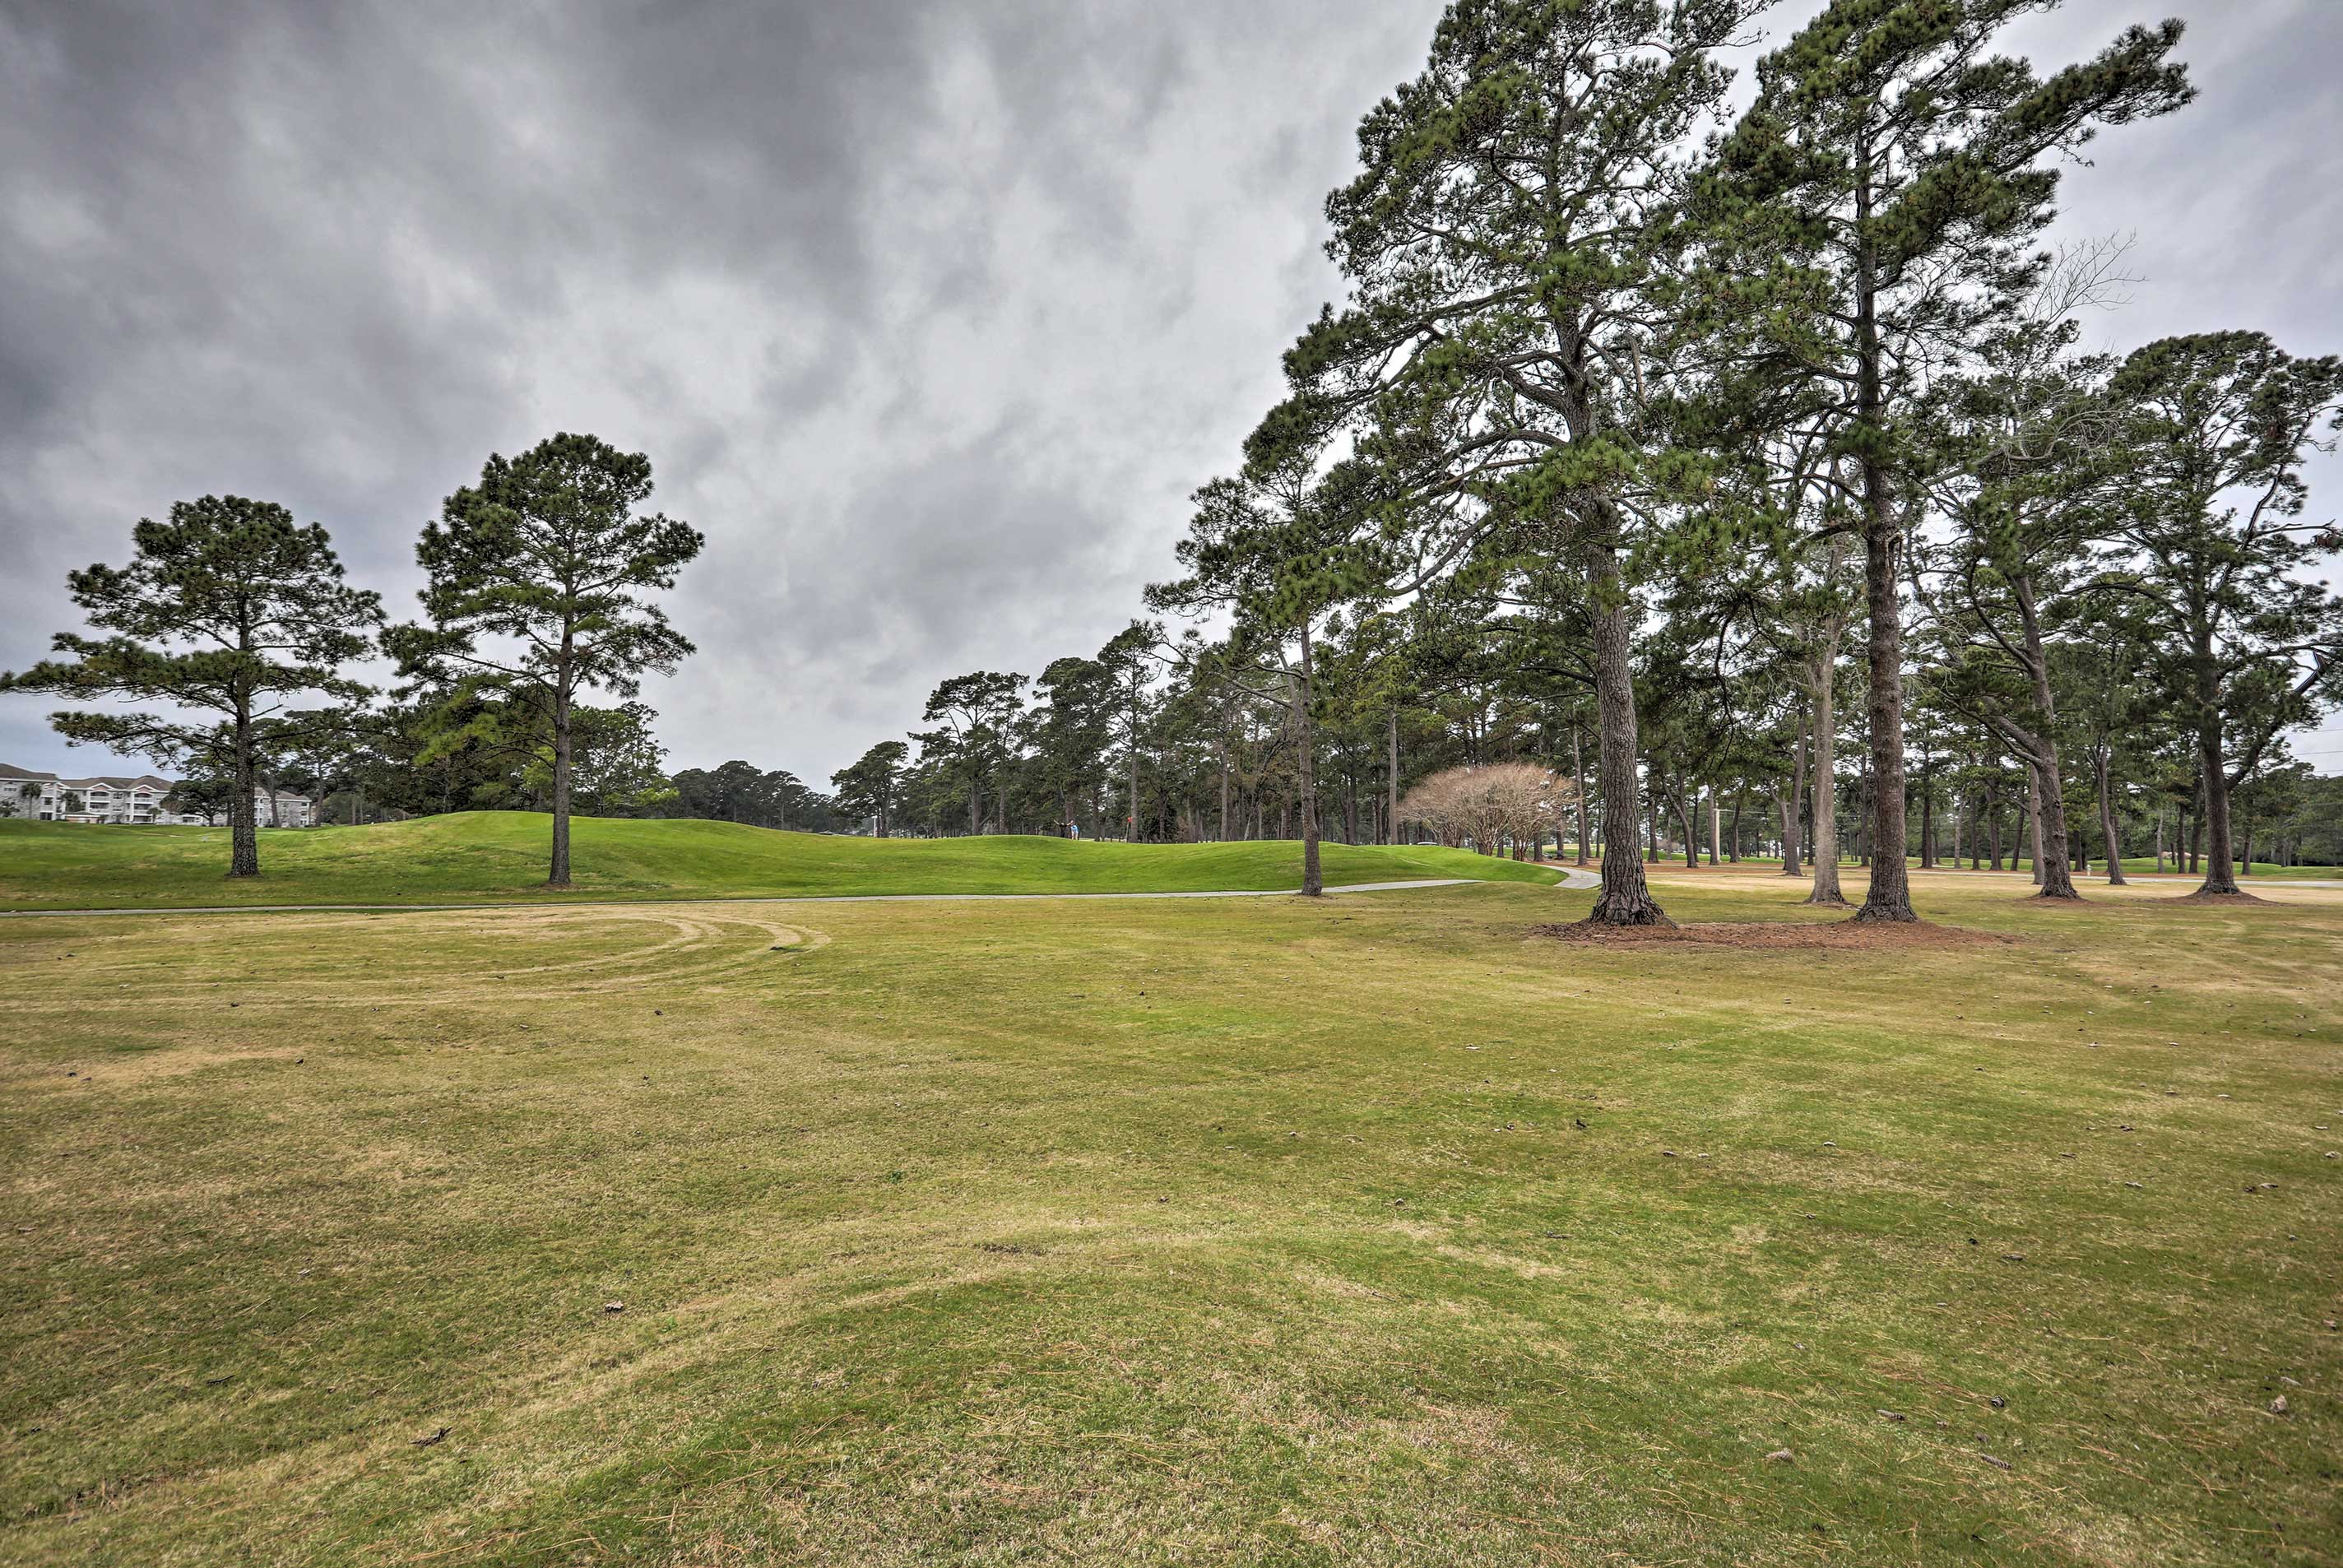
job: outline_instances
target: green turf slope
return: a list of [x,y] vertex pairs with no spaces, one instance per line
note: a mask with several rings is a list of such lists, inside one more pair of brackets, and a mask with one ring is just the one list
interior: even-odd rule
[[[263,832],[261,879],[229,882],[226,829],[119,828],[0,821],[0,910],[244,904],[453,902],[539,898],[697,898],[916,893],[1065,893],[1283,889],[1300,885],[1302,851],[1297,841],[1133,846],[1025,836],[887,840],[790,833],[721,822],[576,819],[573,829],[574,890],[563,896],[543,890],[550,819],[532,812],[470,812],[375,826]],[[1457,849],[1324,845],[1324,879],[1330,884],[1439,878],[1548,881],[1554,872]]]

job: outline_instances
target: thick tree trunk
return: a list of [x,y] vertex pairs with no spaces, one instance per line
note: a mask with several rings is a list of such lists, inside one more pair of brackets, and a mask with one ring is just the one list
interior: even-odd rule
[[[2045,841],[2042,815],[2042,789],[2039,771],[2029,761],[2027,813],[2029,820],[2028,844],[2032,858],[2032,879],[2038,887],[2046,884],[2044,861]],[[2052,896],[2046,888],[2045,896]]]
[[1739,858],[1738,852],[1741,843],[1743,812],[1745,802],[1746,787],[1745,783],[1737,787],[1730,832],[1726,844],[1728,863],[1737,865]]
[[2202,826],[2206,844],[2203,861],[2205,879],[2197,892],[2204,895],[2241,894],[2235,874],[2235,853],[2230,808],[2230,797],[2217,709],[2200,723],[2198,739],[2204,801]]
[[1840,847],[1836,824],[1835,658],[1818,658],[1810,671],[1810,693],[1813,705],[1812,795],[1813,832],[1811,843],[1813,886],[1805,903],[1826,907],[1845,907],[1840,881]]
[[1598,711],[1598,771],[1604,807],[1604,851],[1601,867],[1602,887],[1589,918],[1595,923],[1621,926],[1674,925],[1650,893],[1643,867],[1634,853],[1638,839],[1637,728],[1630,659],[1629,636],[1635,610],[1624,599],[1613,548],[1606,543],[1595,548],[1592,573],[1595,601],[1594,648]]
[[235,792],[230,803],[231,849],[230,879],[257,877],[259,873],[256,842],[256,769],[253,750],[248,713],[239,710],[235,719],[234,761]]
[[570,699],[565,685],[556,685],[553,715],[554,762],[552,789],[552,845],[548,887],[565,890],[571,885],[570,804],[573,750]]
[[[2205,840],[2204,879],[2198,895],[2241,895],[2236,878],[2229,780],[2224,754],[2218,671],[2209,630],[2198,632],[2194,651],[2193,680],[2199,759],[2199,832]],[[2196,859],[2196,844],[2191,842],[2191,859]]]
[[1874,173],[1866,146],[1856,182],[1858,253],[1855,272],[1856,419],[1865,438],[1860,455],[1868,629],[1870,779],[1872,792],[1872,862],[1865,902],[1855,917],[1858,920],[1915,921],[1905,859],[1906,811],[1901,634],[1896,560],[1901,533],[1889,479],[1878,449],[1886,414],[1882,379],[1883,357],[1876,317],[1878,263],[1870,226]]
[[2036,821],[2034,838],[2037,859],[2036,879],[2045,899],[2080,899],[2070,872],[2072,855],[2056,763],[2056,747],[2046,736],[2042,741],[2049,761],[2034,774],[2032,789]]
[[1900,618],[1896,566],[1900,532],[1886,501],[1884,474],[1875,491],[1868,482],[1874,467],[1866,463],[1866,490],[1871,492],[1871,515],[1865,519],[1866,592],[1869,614],[1869,699],[1871,817],[1869,887],[1865,900],[1855,918],[1860,920],[1910,922],[1918,919],[1911,903],[1905,855],[1906,836]]

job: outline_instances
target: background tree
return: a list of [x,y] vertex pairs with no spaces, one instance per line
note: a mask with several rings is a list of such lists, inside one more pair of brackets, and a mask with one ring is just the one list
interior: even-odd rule
[[1036,683],[1044,699],[1032,730],[1037,785],[1054,800],[1060,834],[1075,832],[1082,802],[1092,800],[1106,783],[1106,758],[1118,705],[1116,672],[1100,660],[1069,656],[1051,661]]
[[1130,799],[1128,838],[1135,842],[1141,839],[1140,794],[1140,761],[1150,706],[1150,689],[1157,668],[1156,651],[1163,642],[1163,628],[1159,622],[1135,619],[1101,648],[1094,660],[1108,673],[1115,695],[1111,709],[1110,731],[1121,741]]
[[1746,342],[1784,394],[1771,422],[1820,437],[1834,460],[1814,471],[1833,477],[1855,506],[1864,551],[1867,625],[1871,879],[1859,920],[1909,920],[1900,560],[1910,519],[1911,439],[1931,373],[1964,362],[2036,280],[2045,260],[2028,248],[2051,218],[2057,176],[2046,160],[2075,152],[2098,127],[2169,112],[2191,97],[2182,67],[2167,62],[2181,24],[2128,30],[2093,60],[2039,79],[2025,60],[1992,52],[2007,25],[2055,0],[1836,0],[1758,66],[1758,96],[1724,145],[1704,211],[1732,214],[1737,237],[1720,253],[1709,319]]
[[62,710],[51,721],[71,744],[94,743],[231,783],[231,878],[259,874],[254,794],[274,749],[298,743],[308,726],[287,716],[292,700],[311,692],[348,702],[361,699],[369,689],[339,674],[340,666],[367,650],[366,633],[382,619],[378,595],[348,587],[325,528],[297,526],[284,507],[242,497],[210,497],[174,504],[167,522],[141,519],[133,531],[134,558],[121,569],[100,564],[68,574],[69,593],[104,638],[60,632],[52,647],[71,660],[45,660],[20,674],[0,675],[0,690],[47,691],[76,701],[112,699],[164,703],[184,712]]
[[888,740],[870,747],[855,763],[830,776],[839,809],[851,817],[873,819],[875,835],[881,838],[890,836],[894,810],[910,747],[902,740]]
[[987,787],[991,786],[994,813],[1005,831],[1006,780],[1002,772],[1014,754],[1016,726],[1022,713],[1022,695],[1029,679],[1022,674],[979,671],[944,680],[930,694],[921,718],[939,728],[918,735],[925,756],[958,776],[967,791],[969,834],[975,835],[985,830]]
[[[1582,573],[1593,618],[1600,787],[1610,849],[1636,842],[1636,735],[1629,640],[1638,619],[1629,546],[1654,555],[1667,492],[1684,483],[1682,456],[1654,426],[1653,392],[1665,367],[1654,286],[1664,239],[1693,161],[1692,133],[1722,100],[1727,76],[1712,57],[1758,8],[1754,0],[1459,0],[1441,18],[1424,70],[1369,113],[1359,130],[1362,173],[1328,200],[1332,254],[1352,286],[1349,307],[1324,315],[1286,357],[1296,393],[1349,411],[1368,431],[1360,447],[1401,493],[1393,517],[1433,536],[1423,563],[1432,571],[1466,558],[1491,529],[1518,524],[1544,553]],[[1609,852],[1593,919],[1612,924],[1664,921],[1634,856]]]
[[[1360,526],[1363,510],[1355,493],[1356,465],[1322,480],[1316,470],[1323,447],[1323,422],[1298,398],[1281,406],[1251,441],[1244,474],[1215,480],[1198,491],[1190,532],[1174,548],[1188,577],[1148,589],[1150,608],[1199,615],[1222,611],[1235,620],[1229,671],[1257,697],[1283,702],[1292,717],[1303,856],[1302,893],[1322,895],[1316,713],[1319,699],[1313,643],[1327,617],[1344,601],[1380,588],[1380,558]],[[1282,427],[1307,420],[1309,429],[1291,432]]]
[[[578,703],[572,708],[571,805],[578,814],[599,817],[655,816],[681,797],[663,771],[664,750],[652,730],[655,715],[647,705],[637,700],[605,709]],[[535,747],[521,779],[532,793],[551,792],[558,753],[548,737]]]
[[161,809],[170,813],[202,816],[208,824],[216,826],[230,816],[236,791],[234,781],[216,774],[186,778],[175,783],[161,803]]
[[2120,424],[2116,465],[2125,477],[2121,503],[2110,512],[2113,537],[2123,552],[2097,586],[2124,596],[2154,655],[2160,686],[2183,703],[2196,743],[2207,853],[2203,895],[2237,894],[2229,793],[2261,767],[2280,734],[2338,699],[2338,671],[2343,668],[2343,600],[2307,573],[2323,553],[2343,548],[2343,534],[2301,518],[2307,491],[2300,467],[2311,450],[2332,450],[2343,424],[2343,358],[2293,359],[2259,333],[2230,332],[2159,340],[2128,356],[2109,386]]
[[440,520],[426,526],[416,555],[429,580],[420,596],[429,625],[395,628],[385,643],[405,674],[436,672],[446,685],[500,692],[541,712],[550,731],[552,838],[548,886],[568,887],[575,707],[588,689],[632,699],[646,670],[668,673],[694,648],[648,595],[672,587],[678,573],[703,547],[702,536],[685,523],[639,511],[654,488],[649,457],[618,451],[591,435],[559,433],[514,458],[491,455],[478,483],[447,498]]

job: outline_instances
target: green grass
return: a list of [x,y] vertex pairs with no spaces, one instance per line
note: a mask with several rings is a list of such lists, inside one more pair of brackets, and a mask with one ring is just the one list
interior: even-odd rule
[[[2296,890],[2272,906],[2208,910],[2142,890],[2053,910],[1986,879],[1921,888],[1931,913],[2014,941],[1835,950],[1560,944],[1532,934],[1588,897],[1517,884],[1301,901],[640,906],[0,921],[0,1563],[60,1564],[1785,1563],[2310,1564],[2341,1561],[2343,1227],[2343,894]],[[1819,920],[1763,880],[1659,876],[1680,919]]]
[[[398,904],[531,899],[703,898],[923,893],[1045,893],[1286,889],[1301,885],[1301,846],[1293,841],[1133,846],[1018,835],[920,840],[805,835],[719,822],[574,819],[572,891],[558,895],[544,890],[551,819],[528,812],[468,812],[381,825],[263,832],[260,879],[228,881],[226,829],[114,828],[0,820],[0,910],[313,903]],[[1329,884],[1450,878],[1546,882],[1553,872],[1457,849],[1323,845],[1322,870]]]
[[[2268,862],[2252,862],[2250,873],[2241,873],[2241,880],[2265,878],[2281,879],[2328,879],[2343,880],[2343,867],[2313,865],[2282,866]],[[2157,871],[2153,855],[2145,857],[2126,857],[2124,864],[2127,874],[2154,876]],[[2179,862],[2168,856],[2165,875],[2178,877],[2188,875],[2179,869]],[[2104,874],[2104,859],[2093,862],[2100,874]],[[2201,879],[2202,870],[2196,875]]]
[[[2250,873],[2240,871],[2241,880],[2258,879],[2343,880],[2343,867],[2307,865],[2288,868],[2268,862],[2252,862]],[[2159,874],[2154,856],[2126,858],[2123,863],[2127,876],[2173,879],[2201,882],[2203,872],[2185,873],[2178,861],[2168,857],[2164,869]],[[2097,882],[2107,875],[2104,857],[2094,857],[2088,872],[2077,871],[2073,874],[2078,883]],[[2009,870],[2030,872],[2033,863],[2030,856],[2014,858],[2005,863]],[[1965,870],[1972,869],[1965,857],[1956,867],[1948,862],[1937,869]],[[1908,862],[1916,868],[1916,859]]]

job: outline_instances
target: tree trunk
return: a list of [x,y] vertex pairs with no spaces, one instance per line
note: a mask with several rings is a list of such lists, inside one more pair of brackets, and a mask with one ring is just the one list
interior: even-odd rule
[[1625,601],[1612,546],[1606,541],[1595,548],[1593,564],[1594,659],[1599,719],[1598,762],[1600,789],[1604,797],[1602,886],[1589,919],[1595,923],[1621,926],[1674,925],[1650,893],[1644,870],[1634,853],[1638,838],[1637,730],[1628,641],[1635,609]]
[[1389,843],[1398,844],[1400,789],[1398,705],[1394,703],[1387,713],[1387,813],[1386,827]]
[[2028,731],[2006,719],[2004,726],[2017,741],[2029,770],[2029,799],[2034,822],[2035,880],[2041,886],[2043,899],[2078,900],[2070,874],[2071,849],[2064,800],[2062,771],[2056,737],[2056,713],[2030,574],[2020,572],[2010,582],[2021,620],[2024,660],[2035,712],[2027,717],[2038,722],[2038,730]]
[[2107,862],[2107,881],[2114,886],[2126,885],[2117,826],[2111,798],[2111,757],[2104,750],[2094,755],[2094,766],[2104,852]]
[[[572,745],[570,698],[565,681],[555,685],[553,715],[554,759],[552,794],[553,829],[550,866],[547,886],[558,890],[571,886],[570,809]],[[565,651],[568,644],[565,635]]]
[[1741,843],[1743,809],[1745,802],[1746,784],[1737,785],[1730,833],[1726,844],[1728,863],[1738,865],[1738,850]]
[[1811,844],[1813,883],[1806,903],[1825,907],[1845,907],[1840,882],[1840,847],[1836,825],[1835,658],[1819,658],[1810,668],[1810,689],[1813,705],[1812,788],[1813,832]]
[[[2038,886],[2045,886],[2044,840],[2041,779],[2039,771],[2028,761],[2028,788],[2027,814],[2029,821],[2028,845],[2032,859],[2032,880]],[[2046,886],[2043,897],[2052,896]]]
[[1805,716],[1802,709],[1795,720],[1792,770],[1785,783],[1781,806],[1783,823],[1783,877],[1796,878],[1801,870],[1800,835],[1804,812],[1804,782],[1807,762],[1807,730]]
[[2200,639],[2197,665],[2198,744],[2203,797],[2202,820],[2206,839],[2205,879],[2198,890],[2199,895],[2233,895],[2242,893],[2235,877],[2229,783],[2226,770],[2217,686],[2208,640]]
[[1319,839],[1318,808],[1314,769],[1314,738],[1312,711],[1312,655],[1309,618],[1303,618],[1300,629],[1300,667],[1294,692],[1297,724],[1298,769],[1303,846],[1303,896],[1322,896],[1323,890]]
[[1577,838],[1575,864],[1581,868],[1591,864],[1590,806],[1583,752],[1582,736],[1579,728],[1573,724],[1574,770],[1578,790],[1576,811]]
[[2036,878],[2045,899],[2080,899],[2071,875],[2072,854],[2057,768],[2056,743],[2044,737],[2044,746],[2049,757],[2048,764],[2036,771],[2033,782],[2035,818],[2034,843],[2037,859]]
[[1933,776],[1933,757],[1924,758],[1922,776],[1920,846],[1920,862],[1923,869],[1934,869],[1936,863],[1935,832]]
[[240,708],[235,718],[234,759],[235,792],[230,803],[231,849],[230,879],[249,878],[259,876],[256,840],[256,769],[252,748],[248,711]]
[[[1896,559],[1901,532],[1887,473],[1879,457],[1880,441],[1865,438],[1860,448],[1868,617],[1870,781],[1872,795],[1871,865],[1866,899],[1856,920],[1916,922],[1905,859],[1906,811],[1901,634]],[[1885,423],[1875,297],[1877,259],[1870,226],[1873,172],[1865,151],[1856,186],[1859,218],[1855,337],[1857,420],[1866,438],[1883,436]]]

